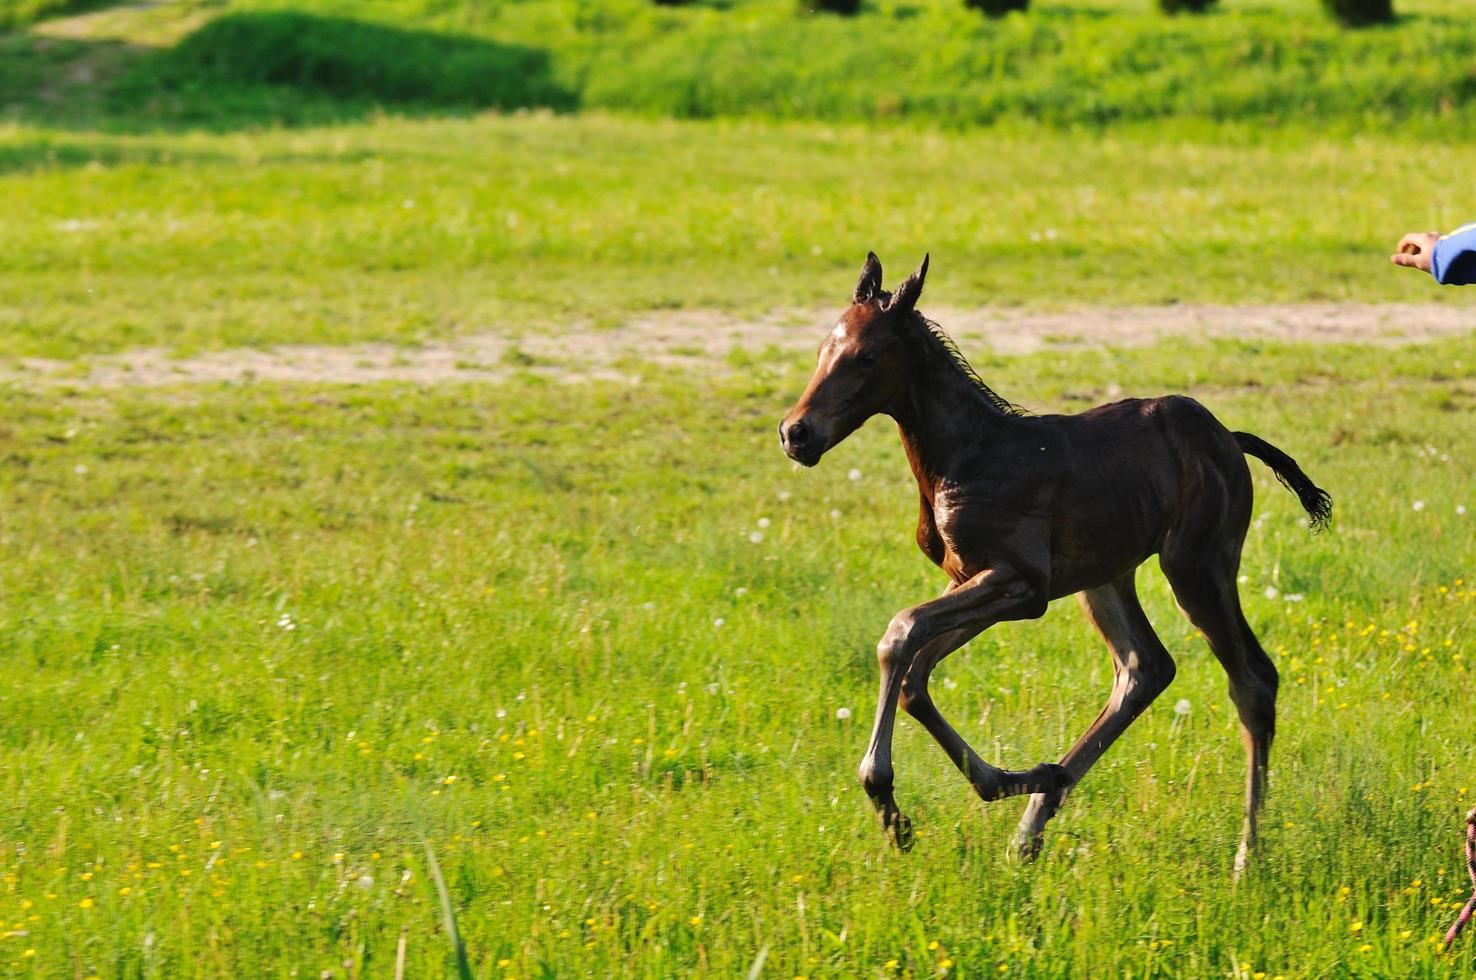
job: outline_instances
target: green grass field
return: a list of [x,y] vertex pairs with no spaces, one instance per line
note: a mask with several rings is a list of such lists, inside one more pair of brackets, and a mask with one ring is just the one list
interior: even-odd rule
[[[1248,882],[1230,885],[1243,759],[1220,670],[1172,606],[1155,569],[1141,575],[1149,610],[1181,665],[1180,680],[1080,788],[1053,829],[1043,861],[1022,869],[1004,857],[1019,801],[981,806],[923,732],[903,721],[898,740],[899,796],[919,827],[920,845],[905,857],[888,851],[854,779],[875,683],[874,642],[893,612],[938,589],[939,577],[909,543],[915,493],[893,433],[874,423],[814,471],[796,471],[778,452],[772,424],[804,381],[804,364],[756,365],[714,383],[651,373],[644,384],[568,386],[531,378],[497,387],[262,386],[5,394],[0,630],[8,679],[0,703],[3,965],[24,975],[256,975],[288,972],[387,976],[403,928],[413,975],[439,975],[451,962],[419,841],[434,841],[478,975],[742,974],[767,947],[766,975],[992,974],[1462,976],[1473,957],[1440,958],[1432,946],[1463,889],[1456,830],[1473,793],[1469,666],[1476,593],[1471,485],[1474,341],[1384,350],[1188,344],[979,362],[999,389],[1039,410],[1079,408],[1112,382],[1130,393],[1191,390],[1228,421],[1288,447],[1339,501],[1336,530],[1310,537],[1292,498],[1259,469],[1257,517],[1244,564],[1246,606],[1285,678],[1264,858]],[[1111,681],[1106,654],[1068,602],[1040,622],[998,627],[942,667],[939,700],[989,760],[1017,766],[1058,755],[1095,714]]]
[[[774,427],[808,378],[809,358],[750,346],[693,371],[627,355],[618,381],[564,382],[542,364],[485,384],[214,383],[100,388],[86,378],[90,358],[152,346],[176,354],[296,343],[417,345],[472,335],[610,331],[666,309],[793,314],[797,325],[844,301],[868,247],[896,274],[932,251],[927,309],[990,306],[1083,311],[1128,304],[1476,301],[1386,264],[1397,234],[1476,218],[1471,128],[1476,35],[1455,0],[1407,0],[1394,27],[1345,36],[1309,2],[1235,4],[1203,19],[1163,19],[1146,2],[1055,4],[992,25],[939,2],[878,3],[854,23],[799,16],[778,0],[659,11],[649,4],[394,2],[300,3],[106,5],[80,18],[30,20],[71,4],[0,2],[0,70],[0,946],[0,975],[22,977],[389,976],[452,976],[456,964],[423,842],[433,847],[475,977],[641,976],[1470,977],[1476,942],[1442,955],[1437,942],[1467,891],[1457,832],[1476,795],[1471,719],[1476,593],[1476,331],[1420,345],[1321,345],[1179,338],[1144,347],[1075,346],[1017,358],[969,344],[972,363],[1002,394],[1038,412],[1077,411],[1115,396],[1190,392],[1228,423],[1283,446],[1336,498],[1335,528],[1312,537],[1295,500],[1261,467],[1241,592],[1283,682],[1263,853],[1249,878],[1231,883],[1245,764],[1222,673],[1149,564],[1139,578],[1145,605],[1179,664],[1179,679],[1073,794],[1034,865],[1005,857],[1022,801],[982,805],[926,734],[904,719],[896,743],[899,801],[919,832],[911,854],[889,851],[855,778],[876,691],[875,643],[894,611],[936,594],[943,581],[912,544],[916,493],[891,425],[878,419],[808,472],[782,457]],[[987,760],[1017,768],[1060,756],[1097,713],[1111,685],[1107,651],[1068,600],[1039,621],[994,628],[939,668],[939,705]],[[748,74],[671,102],[683,82],[741,62]],[[915,102],[877,104],[904,71],[919,75]],[[1204,88],[1183,87],[1194,65],[1218,65]],[[919,46],[941,57],[917,70],[903,56]],[[830,101],[775,103],[786,86]],[[25,366],[35,356],[63,362],[43,378]],[[1076,70],[1107,81],[1088,100]],[[811,51],[814,75],[786,75]]]
[[[263,3],[114,6],[0,37],[0,316],[0,358],[73,356],[145,345],[195,349],[287,342],[420,341],[496,329],[550,329],[576,321],[614,326],[646,311],[685,307],[747,313],[832,303],[866,248],[910,262],[931,249],[950,278],[951,303],[1043,307],[1138,303],[1348,300],[1451,301],[1414,277],[1370,274],[1399,229],[1452,226],[1469,218],[1476,177],[1458,162],[1472,147],[1461,80],[1476,63],[1476,32],[1439,0],[1400,5],[1408,16],[1394,27],[1351,34],[1331,26],[1312,3],[1232,7],[1207,18],[1165,18],[1131,3],[1072,10],[1042,3],[1029,19],[969,20],[979,32],[1050,32],[1082,21],[1103,32],[1156,31],[1166,66],[1203,77],[1168,89],[1230,99],[1246,74],[1207,67],[1202,46],[1255,61],[1267,92],[1334,93],[1340,101],[1215,111],[1187,103],[1084,128],[1034,108],[1002,79],[988,89],[1013,109],[990,129],[965,129],[946,106],[918,107],[903,126],[848,109],[782,112],[758,97],[704,114],[751,117],[682,122],[607,115],[478,115],[497,93],[440,91],[439,63],[470,59],[467,79],[524,78],[520,63],[484,62],[479,44],[545,44],[552,71],[597,84],[599,71],[568,67],[577,52],[659,42],[697,46],[702,31],[838,55],[857,50],[858,37],[902,37],[901,27],[967,37],[954,4],[881,5],[856,20],[798,16],[787,2],[666,10],[632,0],[603,10],[545,0],[480,7],[394,3],[316,9],[339,53],[296,46],[315,36],[288,8]],[[1051,91],[1110,93],[1136,107],[1153,103],[1153,73],[1092,63],[1092,83],[1058,78]],[[533,95],[508,104],[671,112],[660,100],[583,100],[568,104]],[[1400,108],[1379,93],[1386,83],[1408,97],[1413,76],[1452,90]],[[785,83],[794,92],[848,92],[850,80],[820,74]],[[274,18],[274,33],[210,40],[237,19]],[[893,70],[864,64],[851,81],[912,91]],[[1273,57],[1254,37],[1263,28],[1303,54]],[[746,62],[752,82],[789,78],[780,64]],[[1316,44],[1357,61],[1365,81],[1340,71]],[[629,68],[610,77],[673,89],[650,72]],[[1006,38],[980,35],[967,52],[1004,51]],[[840,31],[823,45],[784,35],[785,31]],[[752,117],[777,114],[854,121],[777,123]],[[1295,77],[1298,64],[1326,71],[1310,89]],[[1078,67],[1091,59],[1067,45],[1059,60]],[[1046,86],[1034,68],[1019,77]]]
[[[743,313],[831,304],[845,297],[868,247],[900,267],[932,251],[952,305],[1067,307],[1097,304],[1332,300],[1464,302],[1414,275],[1386,275],[1387,252],[1405,227],[1451,227],[1470,217],[1476,172],[1408,164],[1428,152],[1418,142],[1369,136],[1349,143],[1299,131],[1268,142],[1247,129],[1166,141],[1149,129],[1098,138],[1050,131],[946,133],[790,124],[650,122],[609,117],[486,118],[407,121],[246,135],[111,136],[18,126],[0,131],[0,190],[9,204],[0,219],[0,358],[75,355],[145,345],[200,349],[286,342],[416,341],[493,330],[557,329],[575,321],[614,326],[651,309],[714,308]],[[1446,153],[1469,154],[1471,144],[1454,143]]]

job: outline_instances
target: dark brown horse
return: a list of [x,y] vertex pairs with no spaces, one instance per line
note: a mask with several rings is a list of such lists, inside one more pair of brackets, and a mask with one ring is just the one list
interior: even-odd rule
[[[1153,630],[1135,595],[1135,569],[1155,553],[1181,608],[1205,637],[1227,674],[1248,754],[1245,824],[1235,869],[1242,870],[1254,844],[1274,729],[1278,673],[1241,613],[1236,575],[1252,505],[1252,483],[1243,453],[1261,459],[1300,499],[1317,530],[1330,519],[1331,501],[1286,454],[1253,435],[1227,430],[1205,407],[1185,396],[1124,400],[1072,416],[1028,416],[985,386],[943,331],[916,311],[928,261],[892,293],[883,291],[881,263],[869,253],[850,305],[820,346],[816,371],[802,397],[779,425],[786,455],[809,467],[874,414],[895,419],[920,492],[917,544],[950,578],[942,596],[896,613],[879,644],[880,694],[870,744],[860,766],[860,779],[895,844],[911,845],[911,826],[894,801],[891,740],[898,704],[930,732],[984,800],[1033,793],[1014,840],[1023,856],[1038,852],[1044,827],[1071,788],[1174,677],[1176,665]],[[928,693],[929,674],[942,659],[997,622],[1041,617],[1051,600],[1073,593],[1108,644],[1116,677],[1107,706],[1058,764],[1043,763],[1025,771],[1005,771],[984,762],[940,714]]]

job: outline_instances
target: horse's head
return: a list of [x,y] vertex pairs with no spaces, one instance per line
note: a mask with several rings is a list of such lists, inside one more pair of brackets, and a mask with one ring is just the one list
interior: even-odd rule
[[781,443],[788,456],[806,466],[814,466],[828,449],[836,445],[873,415],[887,411],[903,391],[908,376],[905,342],[907,327],[921,293],[928,266],[926,255],[918,270],[891,293],[882,290],[882,267],[876,255],[869,252],[849,306],[819,346],[817,369],[800,399],[779,424]]

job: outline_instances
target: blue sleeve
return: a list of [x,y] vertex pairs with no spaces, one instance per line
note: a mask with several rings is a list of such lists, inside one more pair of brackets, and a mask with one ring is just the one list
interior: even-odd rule
[[1435,280],[1441,284],[1459,285],[1476,284],[1476,223],[1471,223],[1441,237],[1433,250],[1431,268]]

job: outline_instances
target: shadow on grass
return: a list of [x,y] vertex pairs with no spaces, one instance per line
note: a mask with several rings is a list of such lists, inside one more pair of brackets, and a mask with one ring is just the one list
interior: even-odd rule
[[295,12],[229,14],[215,19],[169,48],[149,49],[108,41],[85,41],[18,35],[0,38],[0,117],[59,128],[88,128],[127,132],[186,128],[227,129],[320,124],[364,118],[383,108],[410,115],[460,114],[490,109],[548,108],[563,111],[577,108],[577,96],[554,78],[549,53],[532,47]]
[[10,145],[0,144],[0,175],[59,169],[72,169],[90,166],[116,167],[133,164],[150,165],[190,162],[200,163],[228,159],[220,154],[189,152],[143,145],[123,146],[111,142],[45,138]]

